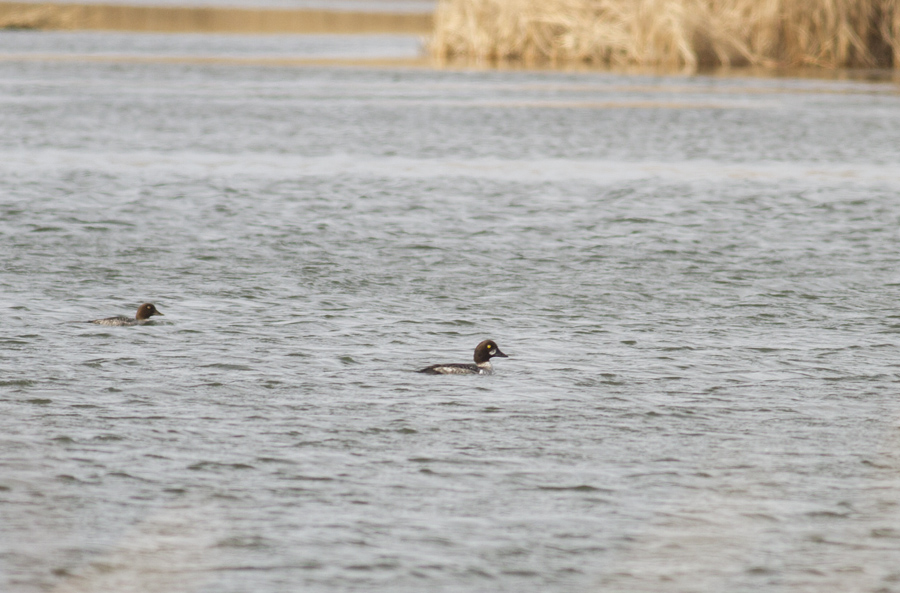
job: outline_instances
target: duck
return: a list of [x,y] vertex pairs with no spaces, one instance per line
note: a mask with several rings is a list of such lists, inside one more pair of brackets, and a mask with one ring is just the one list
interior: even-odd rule
[[493,340],[484,340],[477,345],[474,351],[474,364],[457,363],[445,364],[437,364],[429,366],[416,372],[435,375],[439,374],[443,375],[450,374],[477,374],[486,375],[493,374],[493,367],[489,359],[496,357],[501,357],[506,358],[508,356],[502,352]]
[[142,325],[148,322],[150,317],[154,315],[165,316],[151,303],[143,303],[138,309],[134,318],[130,318],[125,316],[116,316],[107,318],[91,320],[87,322],[107,326],[127,326]]

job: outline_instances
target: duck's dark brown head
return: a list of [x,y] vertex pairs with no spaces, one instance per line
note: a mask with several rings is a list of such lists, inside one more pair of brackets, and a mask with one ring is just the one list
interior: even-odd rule
[[145,303],[140,306],[137,311],[136,318],[138,320],[145,320],[150,318],[151,316],[156,315],[165,316],[157,310],[153,304],[149,303]]
[[495,342],[491,340],[483,340],[475,349],[474,356],[474,360],[476,363],[481,363],[489,361],[493,357],[508,357],[507,355],[501,352]]

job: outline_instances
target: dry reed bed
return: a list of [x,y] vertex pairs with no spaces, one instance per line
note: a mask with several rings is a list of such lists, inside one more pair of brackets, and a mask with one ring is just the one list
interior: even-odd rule
[[439,59],[465,58],[486,61],[523,61],[527,63],[590,63],[617,66],[633,65],[693,69],[700,67],[751,65],[769,67],[818,66],[832,68],[851,67],[900,68],[900,0],[439,0],[430,51]]
[[432,16],[428,14],[398,14],[353,12],[349,11],[256,9],[220,7],[169,7],[87,4],[43,4],[0,2],[0,28],[117,30],[124,31],[254,33],[397,33],[428,34],[432,27]]

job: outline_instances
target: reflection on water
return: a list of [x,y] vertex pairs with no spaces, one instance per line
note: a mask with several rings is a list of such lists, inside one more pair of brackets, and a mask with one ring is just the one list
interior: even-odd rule
[[[116,56],[196,56],[332,52],[321,40],[20,33],[0,35],[0,289],[3,295],[0,349],[0,590],[17,592],[176,591],[748,591],[892,591],[900,580],[898,341],[900,98],[896,85],[848,81],[270,66],[129,61]],[[491,377],[430,377],[411,372],[433,362],[468,361],[475,343],[489,336],[508,354]],[[109,328],[71,322],[130,312],[148,300],[166,314],[144,327]]]

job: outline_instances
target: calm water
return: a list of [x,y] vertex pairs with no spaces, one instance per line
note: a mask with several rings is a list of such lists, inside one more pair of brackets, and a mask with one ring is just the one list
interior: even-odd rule
[[[5,58],[0,65],[0,588],[12,592],[283,592],[900,591],[900,87],[883,83],[772,79],[257,66],[94,60],[83,51],[73,59]],[[433,362],[467,362],[477,341],[489,336],[507,353],[492,377],[431,377],[411,372]],[[71,322],[131,312],[143,301],[154,302],[166,316],[145,327],[109,328]],[[71,44],[66,34],[1,34],[0,48],[7,56],[28,43]]]

